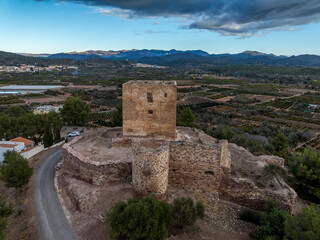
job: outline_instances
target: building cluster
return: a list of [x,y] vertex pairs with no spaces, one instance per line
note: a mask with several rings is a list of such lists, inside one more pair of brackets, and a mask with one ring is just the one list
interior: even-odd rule
[[153,65],[140,63],[136,63],[132,65],[133,67],[148,68],[149,68],[164,69],[168,67],[164,66]]
[[39,106],[34,109],[33,113],[36,114],[46,114],[50,112],[54,112],[59,113],[60,111],[63,107],[62,105],[58,105],[54,106],[50,105],[42,105],[44,106]]
[[43,146],[41,144],[40,146],[36,145],[34,141],[29,140],[22,137],[18,137],[7,141],[4,140],[0,141],[0,162],[3,162],[4,158],[4,154],[8,151],[14,151],[18,153],[27,159],[33,156],[43,150]]
[[49,71],[59,71],[68,69],[72,69],[76,70],[79,68],[76,66],[70,66],[54,65],[46,66],[46,67],[31,65],[22,65],[18,66],[0,66],[0,72],[15,72],[19,73],[28,72]]

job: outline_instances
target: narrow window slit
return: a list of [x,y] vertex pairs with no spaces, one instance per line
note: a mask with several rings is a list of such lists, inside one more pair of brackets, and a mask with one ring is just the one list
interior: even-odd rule
[[147,102],[153,102],[153,99],[152,92],[147,92]]

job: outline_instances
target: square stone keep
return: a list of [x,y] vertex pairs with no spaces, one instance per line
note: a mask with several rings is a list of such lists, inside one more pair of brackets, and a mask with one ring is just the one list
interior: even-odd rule
[[176,139],[176,104],[177,86],[175,81],[129,81],[123,85],[123,136],[140,137],[157,137],[171,139]]

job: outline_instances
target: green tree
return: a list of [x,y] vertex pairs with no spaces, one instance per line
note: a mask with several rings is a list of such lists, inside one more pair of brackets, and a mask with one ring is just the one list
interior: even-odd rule
[[8,217],[12,214],[12,206],[10,204],[8,205],[3,197],[3,196],[0,195],[0,216],[1,218]]
[[313,149],[305,149],[303,153],[296,156],[292,162],[289,162],[289,166],[290,170],[298,181],[298,183],[303,185],[303,188],[307,190],[308,194],[310,194],[314,198],[316,198],[319,202],[320,198],[320,152]]
[[262,172],[262,176],[268,180],[269,180],[275,177],[275,176],[279,176],[283,178],[286,178],[287,176],[287,172],[280,164],[273,162],[270,163],[264,167]]
[[9,206],[1,195],[0,196],[0,240],[4,240],[5,238],[4,231],[7,226],[7,217],[9,217],[12,213],[12,208],[10,204]]
[[174,222],[176,227],[181,228],[194,225],[195,222],[198,217],[203,218],[204,216],[204,208],[203,203],[199,202],[195,205],[192,199],[190,198],[179,198],[174,200],[173,207],[173,214]]
[[56,141],[61,139],[60,132],[61,129],[63,125],[63,120],[61,116],[62,115],[55,112],[51,112],[47,115],[48,120],[47,120],[49,125],[50,124],[52,125],[52,129],[54,134],[53,139]]
[[28,183],[33,172],[33,168],[29,167],[27,160],[25,158],[13,151],[10,152],[6,154],[5,153],[5,158],[1,166],[0,171],[0,180],[4,181],[5,182],[5,186],[8,187],[20,188],[24,185]]
[[290,240],[319,240],[320,238],[320,205],[311,204],[308,208],[304,208],[295,216],[288,216],[285,223],[285,239]]
[[49,123],[45,129],[44,135],[43,138],[44,147],[48,147],[52,146],[54,142],[53,137],[51,124],[50,126]]
[[222,138],[225,139],[230,140],[235,134],[235,133],[231,127],[229,126],[225,126],[227,127],[223,128],[222,133]]
[[0,240],[5,240],[6,238],[5,233],[4,235],[4,231],[6,228],[8,223],[7,218],[0,218]]
[[288,156],[288,148],[289,146],[287,137],[284,134],[280,133],[272,140],[272,145],[276,154],[281,157],[286,159]]
[[122,104],[119,104],[116,109],[116,111],[112,112],[111,121],[111,126],[113,127],[118,126],[122,126]]
[[183,109],[183,111],[179,114],[177,114],[177,124],[178,126],[191,127],[195,127],[195,116],[192,112],[192,110],[188,107],[187,107]]
[[90,106],[84,102],[81,98],[77,97],[69,97],[65,102],[63,108],[61,112],[63,117],[64,118],[62,119],[70,125],[75,125],[82,126],[87,124],[89,116],[89,114],[91,110]]
[[107,227],[112,238],[135,240],[163,240],[167,238],[169,230],[171,227],[173,222],[172,215],[172,208],[166,201],[159,201],[149,197],[147,197],[140,200],[134,199],[130,199],[126,202],[118,202],[107,214]]
[[286,218],[288,213],[287,213],[283,210],[275,208],[274,207],[271,211],[260,215],[260,225],[253,233],[254,238],[260,240],[282,240],[284,236],[284,226]]

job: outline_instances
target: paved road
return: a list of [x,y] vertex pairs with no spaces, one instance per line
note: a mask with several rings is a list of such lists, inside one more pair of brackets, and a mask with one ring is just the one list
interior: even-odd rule
[[55,172],[54,168],[57,163],[62,157],[62,152],[60,148],[43,161],[35,176],[34,189],[34,195],[36,211],[38,234],[41,240],[77,240],[79,239],[76,235],[66,217],[63,210],[57,195],[54,185],[54,176]]

